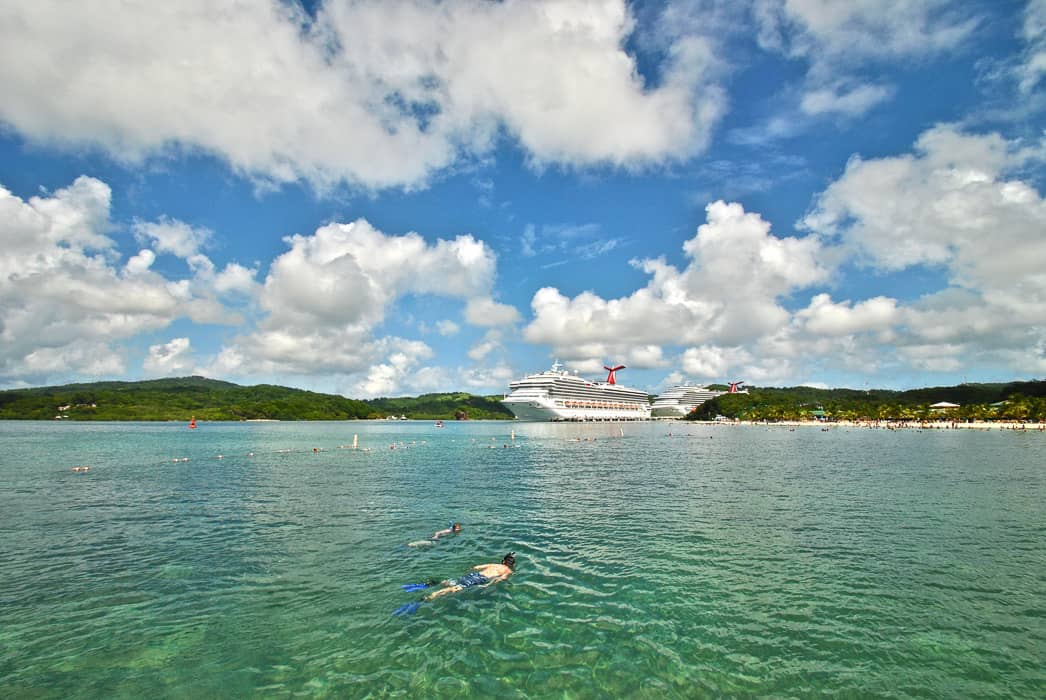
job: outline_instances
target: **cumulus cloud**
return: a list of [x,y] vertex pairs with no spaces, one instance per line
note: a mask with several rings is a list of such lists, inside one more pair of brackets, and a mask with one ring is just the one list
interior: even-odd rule
[[158,252],[171,254],[184,259],[189,259],[196,255],[212,236],[212,232],[204,228],[193,227],[183,222],[166,217],[162,217],[158,221],[152,222],[135,220],[133,224],[134,233],[140,242],[151,243],[153,248]]
[[155,376],[171,376],[182,375],[190,372],[194,364],[190,339],[186,337],[178,337],[166,343],[150,345],[148,355],[143,363],[143,368],[147,374]]
[[126,363],[119,342],[143,332],[162,328],[180,316],[218,322],[229,314],[217,301],[196,295],[187,280],[169,280],[149,270],[156,255],[146,248],[123,262],[114,241],[108,237],[111,190],[104,182],[83,175],[66,188],[24,200],[0,186],[0,377],[42,379],[47,377],[110,374],[121,372]]
[[757,214],[746,212],[740,204],[718,201],[707,206],[707,222],[698,228],[696,236],[682,245],[691,263],[682,271],[657,258],[632,263],[652,277],[647,285],[627,297],[607,300],[589,291],[569,299],[553,288],[542,288],[532,298],[533,321],[523,330],[527,341],[552,345],[555,354],[569,361],[599,363],[605,359],[620,358],[638,367],[660,366],[665,361],[660,352],[651,352],[651,346],[698,344],[729,346],[753,341],[789,323],[790,315],[780,304],[781,297],[826,280],[830,271],[822,262],[822,246],[816,238],[778,238],[770,234],[770,225]]
[[[300,378],[304,384],[321,375],[356,395],[376,395],[410,383],[432,351],[424,342],[380,334],[378,328],[393,304],[408,295],[427,295],[463,301],[463,319],[472,325],[489,329],[486,344],[472,351],[486,357],[501,344],[496,328],[518,323],[519,311],[492,298],[497,260],[488,245],[468,235],[428,242],[418,234],[386,235],[364,220],[321,227],[312,235],[287,237],[288,250],[273,260],[263,282],[257,282],[258,270],[230,261],[220,268],[201,252],[212,233],[169,217],[132,223],[131,232],[146,247],[124,258],[108,233],[111,194],[107,184],[82,176],[66,189],[24,200],[0,187],[0,377],[12,382],[122,372],[127,364],[124,341],[163,328],[179,317],[199,323],[231,323],[241,329],[215,356],[203,359],[204,372],[213,376]],[[150,376],[190,371],[195,363],[190,337],[181,337],[151,346],[141,368]],[[187,266],[182,277],[167,277],[152,269],[159,254],[183,259]],[[446,318],[436,325],[442,335],[458,332],[458,324]],[[241,311],[233,311],[227,304],[239,304]]]
[[513,306],[499,303],[489,298],[473,298],[468,301],[465,310],[465,318],[470,324],[478,326],[501,326],[515,324],[520,318],[518,310]]
[[729,368],[736,362],[742,352],[741,348],[727,348],[702,345],[702,346],[686,348],[681,357],[681,367],[686,376],[711,379],[721,379]]
[[148,249],[143,249],[137,254],[129,258],[125,266],[125,272],[129,275],[136,275],[145,273],[152,265],[155,261],[155,253]]
[[[865,265],[885,270],[900,270],[917,266],[932,266],[946,272],[950,287],[901,306],[888,299],[875,299],[842,308],[819,296],[801,316],[812,330],[826,331],[852,323],[872,328],[896,321],[903,334],[896,340],[905,356],[918,367],[942,369],[955,366],[959,354],[969,363],[1007,357],[1010,362],[1020,348],[1036,347],[1043,341],[1046,316],[1046,204],[1032,184],[1013,176],[1040,151],[1004,139],[996,134],[971,134],[943,124],[920,135],[911,154],[868,160],[854,156],[843,174],[820,195],[802,225],[824,237],[835,237]],[[1015,369],[1035,370],[1036,362]]]
[[[777,237],[760,215],[721,201],[707,206],[707,222],[682,246],[689,263],[681,269],[655,258],[632,262],[651,277],[646,285],[629,295],[608,300],[588,291],[571,298],[550,287],[539,290],[532,299],[533,320],[523,330],[527,340],[548,345],[563,359],[591,371],[602,360],[616,359],[640,367],[655,365],[649,347],[661,348],[665,362],[677,365],[687,377],[723,381],[727,375],[756,383],[807,381],[828,371],[867,376],[912,371],[953,372],[962,367],[1005,367],[1020,373],[1038,374],[1046,364],[1046,205],[1035,185],[1019,176],[1043,153],[1040,145],[1009,141],[996,134],[972,134],[944,124],[923,132],[909,153],[875,159],[851,158],[844,172],[819,195],[799,225],[810,236]],[[833,274],[844,264],[886,273],[927,266],[944,274],[944,287],[909,300],[880,295],[864,298],[832,298]]]
[[0,7],[0,62],[11,68],[0,75],[0,118],[30,140],[72,147],[95,146],[128,161],[184,149],[203,150],[226,160],[237,170],[276,184],[305,178],[322,189],[341,182],[372,188],[423,186],[432,174],[464,158],[486,154],[503,132],[516,140],[534,164],[633,166],[678,159],[702,150],[724,110],[725,98],[713,75],[716,61],[705,38],[679,35],[663,51],[656,84],[646,84],[625,47],[635,23],[624,0],[567,3],[512,0],[496,3],[474,0],[452,3],[327,0],[311,18],[296,4],[273,0],[217,5],[200,0],[172,4],[104,2],[87,5],[45,1]]
[[[409,295],[428,295],[465,301],[464,320],[472,325],[491,328],[515,323],[519,317],[517,309],[491,299],[497,261],[491,248],[469,235],[429,242],[416,232],[399,235],[380,232],[363,218],[349,223],[334,223],[318,228],[313,235],[294,235],[285,239],[289,249],[272,261],[258,297],[262,315],[255,328],[234,339],[218,354],[210,368],[211,373],[238,376],[261,374],[308,377],[325,375],[357,397],[384,395],[421,381],[413,374],[425,370],[421,363],[433,354],[426,343],[392,336],[380,337],[375,332],[395,302]],[[435,325],[442,335],[459,332],[458,324],[446,318]],[[472,350],[482,360],[496,345],[486,345]]]
[[922,133],[915,145],[915,154],[866,161],[858,156],[851,158],[843,175],[823,192],[803,222],[807,228],[823,235],[839,236],[871,265],[894,270],[920,264],[946,265],[955,284],[982,289],[1012,289],[1015,283],[1033,283],[1027,291],[1041,294],[1036,281],[1046,261],[1046,240],[1042,235],[1046,223],[1043,200],[1031,184],[1006,176],[1035,154],[995,134],[971,135],[944,124]]
[[404,351],[391,353],[385,362],[371,366],[368,370],[366,378],[360,383],[359,388],[363,396],[372,397],[389,395],[397,390],[406,383],[408,375],[421,359],[431,356],[431,352],[423,343],[412,343]]
[[854,304],[849,302],[835,303],[827,293],[814,296],[807,308],[797,313],[796,317],[810,333],[828,336],[850,335],[867,331],[885,331],[892,327],[899,319],[898,305],[895,299],[880,296]]
[[416,395],[426,393],[447,391],[447,387],[460,387],[474,391],[485,391],[492,387],[505,387],[514,376],[512,369],[504,364],[485,365],[477,364],[469,366],[445,367],[441,366],[424,366],[414,370],[404,377],[398,391]]
[[418,234],[387,235],[373,228],[365,219],[346,224],[335,223],[320,228],[311,236],[295,235],[285,239],[291,249],[273,260],[261,297],[262,306],[271,314],[268,323],[273,326],[303,326],[311,328],[353,325],[371,327],[382,320],[389,304],[398,297],[409,294],[431,294],[468,300],[488,293],[494,281],[495,256],[486,244],[466,234],[451,240],[441,239],[431,246]]
[[256,280],[257,270],[247,268],[237,263],[228,263],[222,270],[214,275],[212,285],[216,291],[223,294],[230,293],[237,293],[247,296],[255,294],[258,288]]

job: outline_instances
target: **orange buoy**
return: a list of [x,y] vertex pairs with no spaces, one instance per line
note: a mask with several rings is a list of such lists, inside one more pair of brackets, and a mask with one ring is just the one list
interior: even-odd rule
[[189,429],[196,429],[197,427],[195,419],[193,415],[189,424]]

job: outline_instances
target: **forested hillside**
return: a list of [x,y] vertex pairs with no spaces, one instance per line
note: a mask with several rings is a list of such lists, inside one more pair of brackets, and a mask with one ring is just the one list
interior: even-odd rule
[[456,417],[479,418],[511,418],[511,414],[498,403],[498,397],[480,397],[467,394],[431,394],[416,398],[379,399],[367,401],[349,399],[341,396],[270,385],[242,386],[227,382],[198,377],[187,377],[135,382],[103,382],[0,391],[0,419],[53,419],[57,417],[73,420],[187,420],[194,415],[197,420],[237,420],[260,419],[296,420],[331,420],[383,418],[391,414],[415,418],[452,419]]
[[[921,420],[940,417],[962,420],[971,419],[1046,420],[1046,380],[991,384],[963,384],[958,386],[921,388],[902,392],[885,390],[821,389],[809,387],[769,388],[749,387],[749,393],[726,394],[702,404],[689,418],[707,420],[720,416],[745,420],[798,420],[822,416],[830,420]],[[958,408],[947,411],[933,411],[930,406],[939,402],[958,404]]]

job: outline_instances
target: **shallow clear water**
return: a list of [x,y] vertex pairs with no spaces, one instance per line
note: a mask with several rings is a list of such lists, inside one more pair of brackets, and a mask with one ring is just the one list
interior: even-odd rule
[[[641,424],[452,423],[441,430],[426,422],[267,423],[183,424],[0,423],[0,696],[33,698],[478,696],[521,697],[686,697],[719,696],[1041,697],[1046,684],[1046,438],[1041,433],[838,429]],[[442,598],[405,617],[391,612],[421,594],[402,592],[400,583],[462,574],[473,564],[497,561],[509,550],[517,551],[518,571],[507,582]],[[464,533],[427,548],[405,547],[453,520],[464,523]]]

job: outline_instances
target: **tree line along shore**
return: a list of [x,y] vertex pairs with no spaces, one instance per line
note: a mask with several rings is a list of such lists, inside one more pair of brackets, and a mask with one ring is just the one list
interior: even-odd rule
[[[512,415],[500,402],[501,396],[480,396],[462,392],[363,400],[272,385],[244,386],[198,376],[130,382],[100,382],[0,391],[0,419],[53,420],[148,421],[186,420],[191,416],[203,421],[384,419],[390,416],[433,420],[476,419],[513,419]],[[749,387],[748,393],[724,394],[703,404],[687,418],[694,420],[714,420],[719,417],[744,422],[789,422],[822,421],[858,423],[887,422],[915,424],[929,422],[1046,422],[1046,380],[991,384],[983,383],[900,391],[886,390],[824,389],[809,387],[769,388]],[[942,409],[941,402],[954,405]]]
[[705,421],[721,417],[744,422],[844,422],[852,424],[889,423],[914,425],[932,423],[1046,422],[1046,381],[1026,381],[994,384],[963,384],[958,386],[925,388],[905,391],[834,389],[818,389],[809,387],[777,388],[749,388],[748,394],[724,394],[699,406],[688,418]]
[[512,414],[500,404],[500,396],[485,397],[462,393],[429,394],[410,398],[384,398],[365,400],[271,385],[241,386],[233,383],[199,377],[186,377],[132,382],[102,382],[0,391],[0,419],[111,421],[187,421],[193,415],[197,421],[382,419],[392,416],[419,419],[512,419]]

